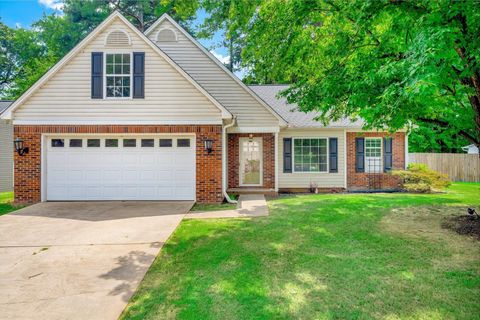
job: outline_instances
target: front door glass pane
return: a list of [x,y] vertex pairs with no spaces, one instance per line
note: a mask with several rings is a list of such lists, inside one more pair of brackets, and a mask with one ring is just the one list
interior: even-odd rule
[[261,183],[261,140],[243,140],[241,146],[241,155],[242,159],[241,164],[241,185],[260,185]]

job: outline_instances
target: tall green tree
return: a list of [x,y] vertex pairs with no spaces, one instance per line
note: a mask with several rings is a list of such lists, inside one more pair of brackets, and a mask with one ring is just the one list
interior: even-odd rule
[[247,34],[243,56],[243,64],[251,70],[246,81],[264,83],[291,83],[290,88],[283,93],[290,102],[297,103],[302,111],[316,110],[322,112],[321,120],[325,122],[346,117],[360,117],[364,119],[366,128],[384,129],[393,131],[412,124],[448,130],[452,136],[457,136],[480,145],[480,6],[478,0],[440,0],[436,1],[422,0],[272,0],[261,3]]
[[55,61],[55,57],[49,54],[45,47],[42,44],[38,31],[19,28],[17,29],[11,28],[0,22],[0,97],[8,99],[15,99],[20,94],[31,86],[49,67]]
[[242,1],[232,0],[201,0],[201,6],[208,14],[198,29],[197,36],[201,38],[212,38],[217,32],[221,32],[222,36],[220,41],[213,46],[228,48],[229,62],[225,64],[228,69],[233,72],[239,69],[241,61],[241,55],[244,44],[245,34],[250,20],[261,1],[259,0],[246,0]]

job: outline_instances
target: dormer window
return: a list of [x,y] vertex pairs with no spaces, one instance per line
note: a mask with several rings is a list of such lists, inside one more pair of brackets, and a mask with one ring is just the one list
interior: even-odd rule
[[106,75],[105,73],[106,81],[105,96],[108,98],[127,98],[131,97],[131,53],[106,53]]

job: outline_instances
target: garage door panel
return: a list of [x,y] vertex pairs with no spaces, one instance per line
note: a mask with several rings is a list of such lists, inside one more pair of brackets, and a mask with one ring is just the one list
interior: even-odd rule
[[66,170],[64,174],[65,174],[67,179],[72,182],[79,182],[83,180],[84,180],[83,173],[83,172],[84,171],[76,169],[78,170]]
[[172,147],[159,147],[157,141],[154,147],[141,147],[140,141],[141,137],[128,137],[128,139],[137,139],[137,147],[123,147],[122,138],[111,137],[119,140],[118,147],[105,147],[105,137],[99,138],[101,147],[87,147],[86,139],[92,139],[98,137],[75,137],[75,139],[84,139],[83,147],[69,147],[69,137],[56,137],[65,140],[65,147],[51,147],[51,141],[48,141],[47,148],[46,182],[47,200],[195,200],[195,148],[177,148],[175,141]]

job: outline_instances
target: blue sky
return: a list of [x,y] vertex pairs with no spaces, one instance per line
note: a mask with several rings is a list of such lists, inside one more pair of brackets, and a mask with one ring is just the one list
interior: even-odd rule
[[[0,15],[1,21],[11,27],[18,27],[29,28],[31,24],[41,18],[43,14],[47,14],[61,13],[61,11],[56,9],[61,8],[61,0],[0,0]],[[211,50],[218,59],[223,62],[227,62],[228,59],[227,49],[222,47]],[[221,38],[221,33],[217,33],[212,39],[198,39],[202,44],[209,49],[217,42],[219,42]],[[202,9],[197,14],[197,18],[194,23],[196,25],[202,21],[206,14]],[[240,72],[238,75],[241,76]]]

